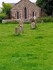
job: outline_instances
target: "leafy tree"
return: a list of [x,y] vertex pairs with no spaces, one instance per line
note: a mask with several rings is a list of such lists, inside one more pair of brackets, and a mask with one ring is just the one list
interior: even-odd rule
[[11,4],[5,3],[3,1],[2,6],[3,6],[2,10],[5,14],[6,12],[6,14],[8,17],[9,19],[10,17],[10,12],[12,11],[10,11],[12,7],[12,5]]
[[7,17],[5,13],[1,12],[0,15],[0,22],[3,22],[1,21]]
[[41,7],[41,9],[49,15],[53,15],[53,0],[37,0],[36,4],[40,7]]

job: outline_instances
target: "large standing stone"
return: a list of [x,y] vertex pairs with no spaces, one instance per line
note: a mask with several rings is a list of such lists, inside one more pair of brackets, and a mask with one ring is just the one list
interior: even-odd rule
[[19,25],[19,29],[21,34],[23,31],[23,20],[20,20]]

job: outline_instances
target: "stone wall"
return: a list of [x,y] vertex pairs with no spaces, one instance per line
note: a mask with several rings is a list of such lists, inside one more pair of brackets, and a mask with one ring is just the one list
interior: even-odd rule
[[[40,12],[41,12],[41,9],[39,7],[35,5],[35,3],[33,3],[28,0],[21,0],[21,1],[15,4],[15,6],[11,9],[11,16],[13,16],[14,18],[17,19],[17,12],[19,12],[19,18],[21,18],[22,17],[22,19],[24,19],[24,9],[26,7],[27,10],[27,21],[29,19],[32,17],[32,13],[34,11],[35,12],[35,15],[36,17],[40,17]],[[12,17],[11,17],[12,18]]]
[[16,19],[11,20],[13,19],[5,19],[7,20],[2,20],[2,23],[12,22],[17,21],[18,22],[20,20]]

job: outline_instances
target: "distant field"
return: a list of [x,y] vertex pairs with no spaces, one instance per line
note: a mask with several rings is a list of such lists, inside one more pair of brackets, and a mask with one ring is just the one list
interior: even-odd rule
[[14,30],[17,25],[18,24],[2,24],[4,25],[0,24],[0,70],[53,70],[53,24],[52,22],[50,23],[45,23],[41,24],[43,23],[37,24],[37,28],[35,30],[31,30],[30,28],[30,24],[24,24],[24,33],[22,35],[16,36],[14,34]]

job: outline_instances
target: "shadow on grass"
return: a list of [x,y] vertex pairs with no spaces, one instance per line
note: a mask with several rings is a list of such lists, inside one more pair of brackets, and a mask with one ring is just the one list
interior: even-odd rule
[[48,51],[48,53],[52,53],[52,51]]
[[41,36],[38,36],[34,39],[43,39],[45,37]]
[[6,66],[4,65],[0,65],[0,70],[7,70]]
[[20,58],[18,57],[22,58],[20,57],[31,59],[38,59],[38,56],[34,54],[29,53],[23,54],[14,53],[13,55],[12,53],[12,57],[17,57]]
[[13,34],[12,35],[8,35],[8,37],[22,37],[22,34],[16,34],[18,35]]

